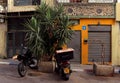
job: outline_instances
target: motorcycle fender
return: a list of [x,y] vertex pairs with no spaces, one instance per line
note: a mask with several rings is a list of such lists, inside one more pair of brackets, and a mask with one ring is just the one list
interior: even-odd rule
[[69,68],[65,68],[63,69],[65,74],[69,74],[70,73],[70,69]]

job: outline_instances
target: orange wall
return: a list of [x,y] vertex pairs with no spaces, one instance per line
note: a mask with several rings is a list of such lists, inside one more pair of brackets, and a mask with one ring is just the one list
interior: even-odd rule
[[[83,40],[87,38],[88,40],[88,25],[97,25],[99,23],[101,25],[114,25],[115,21],[114,19],[93,19],[90,18],[86,19],[80,19],[80,21],[79,25],[73,26],[72,29],[75,30],[81,30],[81,39],[82,45],[81,43],[82,51],[81,49],[82,54],[81,52],[81,57],[82,59],[81,64],[88,64],[89,63],[88,60],[88,43],[84,43],[83,41],[85,41]],[[86,26],[86,30],[82,30],[82,26]]]

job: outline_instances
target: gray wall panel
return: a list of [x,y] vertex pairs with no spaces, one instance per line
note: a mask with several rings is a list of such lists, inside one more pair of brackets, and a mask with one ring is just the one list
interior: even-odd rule
[[80,63],[81,62],[80,58],[81,60],[81,35],[80,31],[75,31],[75,32],[72,36],[72,40],[67,44],[68,46],[69,47],[74,49],[75,50],[74,53],[74,59],[70,60],[73,62],[77,62]]

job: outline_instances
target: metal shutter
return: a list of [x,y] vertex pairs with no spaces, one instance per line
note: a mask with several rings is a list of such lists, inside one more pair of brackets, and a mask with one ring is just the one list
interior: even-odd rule
[[89,26],[89,31],[88,36],[89,34],[88,38],[89,36],[88,41],[89,41],[88,44],[89,48],[88,46],[88,61],[90,62],[94,61],[97,62],[101,62],[102,47],[100,42],[101,40],[104,44],[105,50],[105,56],[104,61],[106,62],[110,62],[111,60],[111,33],[110,35],[111,30],[111,26]]
[[72,36],[72,40],[67,44],[68,46],[69,47],[74,49],[74,59],[70,60],[73,62],[77,62],[80,63],[81,55],[81,32],[79,31],[75,31],[75,32]]

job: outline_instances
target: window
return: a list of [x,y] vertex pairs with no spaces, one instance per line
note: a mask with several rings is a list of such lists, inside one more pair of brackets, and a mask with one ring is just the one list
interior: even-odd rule
[[82,2],[82,0],[70,0],[70,2]]
[[69,0],[56,0],[60,3],[69,3],[71,1]]
[[40,0],[14,0],[14,6],[21,6],[34,5],[39,5],[40,4]]
[[115,1],[113,0],[88,0],[89,3],[113,3]]
[[40,0],[32,0],[32,5],[40,5]]
[[60,3],[72,3],[77,2],[81,2],[83,0],[57,0],[59,4]]

